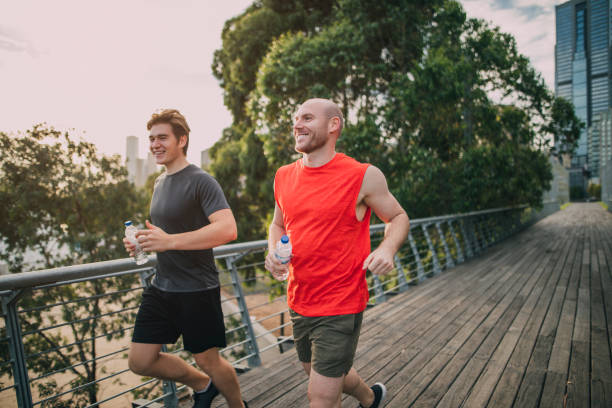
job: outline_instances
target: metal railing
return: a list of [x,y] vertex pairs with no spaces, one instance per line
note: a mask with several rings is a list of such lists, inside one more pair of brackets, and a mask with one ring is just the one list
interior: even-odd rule
[[[0,276],[0,292],[4,325],[0,330],[0,405],[24,407],[78,406],[95,407],[104,404],[125,404],[137,399],[149,401],[144,406],[160,401],[167,407],[177,407],[179,399],[189,392],[183,385],[146,378],[138,378],[128,370],[126,355],[142,289],[149,285],[155,270],[155,256],[150,256],[148,265],[138,267],[131,258]],[[396,255],[394,271],[384,276],[366,275],[370,292],[369,306],[374,306],[432,276],[476,256],[490,246],[523,229],[539,219],[559,209],[558,203],[549,202],[538,213],[526,207],[496,209],[462,214],[411,220],[411,233]],[[285,283],[273,280],[263,267],[267,240],[221,246],[214,253],[220,273],[228,346],[220,352],[240,371],[260,365],[263,359],[283,351],[292,340],[285,295]],[[383,224],[371,226],[372,248],[376,247],[383,238],[384,228]],[[180,342],[176,345],[163,348],[195,364]]]

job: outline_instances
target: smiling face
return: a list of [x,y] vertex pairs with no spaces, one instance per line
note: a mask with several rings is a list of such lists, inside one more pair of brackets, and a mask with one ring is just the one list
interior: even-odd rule
[[339,132],[339,128],[340,118],[334,113],[337,108],[334,104],[329,101],[321,99],[311,99],[302,104],[296,113],[294,120],[293,133],[295,141],[295,150],[301,153],[309,154],[329,144],[334,144]]
[[149,140],[150,144],[150,150],[154,157],[157,164],[168,167],[178,159],[182,159],[185,155],[183,151],[187,139],[185,135],[178,138],[174,135],[171,124],[165,123],[159,123],[152,126],[150,130]]

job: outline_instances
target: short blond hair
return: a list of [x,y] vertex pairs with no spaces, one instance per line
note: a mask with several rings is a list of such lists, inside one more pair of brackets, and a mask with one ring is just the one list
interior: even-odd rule
[[190,129],[184,116],[176,109],[165,109],[158,113],[153,113],[150,120],[147,123],[147,130],[150,130],[155,124],[169,124],[172,128],[173,133],[179,141],[181,136],[186,136],[186,143],[182,150],[186,156],[188,147]]

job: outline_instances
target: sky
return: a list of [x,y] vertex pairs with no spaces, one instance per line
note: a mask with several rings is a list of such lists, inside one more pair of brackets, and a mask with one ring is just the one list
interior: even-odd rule
[[[147,149],[146,123],[153,112],[162,108],[177,108],[185,115],[191,128],[188,161],[200,164],[200,151],[211,147],[219,138],[223,129],[231,124],[231,116],[223,104],[222,90],[211,69],[214,50],[221,48],[221,32],[225,21],[243,12],[252,0],[144,0],[95,2],[79,0],[55,0],[51,2],[0,0],[0,131],[9,132],[23,131],[42,121],[61,130],[75,129],[72,133],[94,143],[102,153],[125,155],[125,137],[131,135],[140,137],[140,157],[145,157]],[[529,57],[535,68],[542,74],[550,88],[554,88],[554,6],[563,1],[545,0],[460,0],[469,17],[483,18],[516,37],[519,51]]]

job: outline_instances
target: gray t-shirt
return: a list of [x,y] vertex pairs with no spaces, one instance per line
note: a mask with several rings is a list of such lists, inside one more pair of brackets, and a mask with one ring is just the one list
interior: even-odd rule
[[[150,208],[150,214],[152,223],[170,234],[187,232],[197,230],[210,223],[208,216],[219,210],[229,208],[228,204],[219,183],[210,175],[191,163],[183,169],[170,175],[163,173],[156,180]],[[204,250],[174,250],[157,253],[158,268],[153,284],[161,290],[169,292],[188,292],[199,291],[219,287],[218,272],[215,265],[212,248]]]

